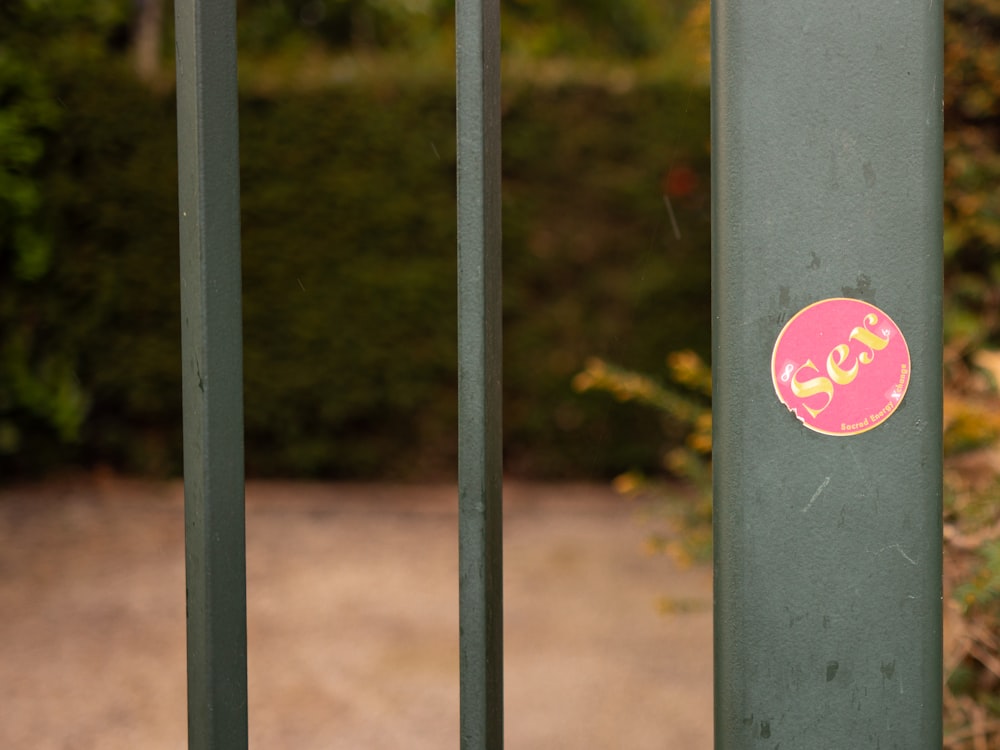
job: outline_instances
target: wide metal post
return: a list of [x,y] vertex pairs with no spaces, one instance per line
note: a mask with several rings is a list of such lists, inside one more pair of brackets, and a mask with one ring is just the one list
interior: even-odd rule
[[[868,0],[715,0],[713,4],[713,211],[716,720],[716,748],[938,750],[941,746],[941,356],[942,7],[939,0],[872,2]],[[800,311],[811,309],[813,332],[827,341],[789,340],[789,350],[817,343],[828,357],[786,355],[776,344]],[[853,299],[878,307],[837,333],[822,329],[824,311],[852,310]],[[894,386],[861,383],[905,337]],[[835,407],[855,416],[823,424]],[[867,409],[865,394],[881,399],[881,408]],[[794,381],[797,413],[786,386]]]
[[459,399],[459,506],[461,741],[462,750],[497,750],[503,747],[502,481],[501,414],[502,355],[501,346],[500,65],[499,0],[458,0],[456,10],[457,60]]
[[176,0],[176,20],[179,194],[181,262],[188,669],[189,748],[245,750],[248,744],[246,642],[246,603],[241,291],[235,0]]

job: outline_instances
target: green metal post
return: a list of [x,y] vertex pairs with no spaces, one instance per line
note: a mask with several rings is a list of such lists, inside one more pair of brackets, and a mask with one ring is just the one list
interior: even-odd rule
[[189,747],[193,750],[244,750],[247,746],[246,601],[241,298],[237,79],[236,75],[235,0],[176,0],[176,20],[179,198],[181,255],[182,332],[187,603]]
[[503,747],[502,483],[501,412],[502,357],[501,346],[500,65],[499,0],[458,0],[456,10],[457,57],[459,393],[459,491],[461,746],[464,750],[498,750]]
[[[940,1],[716,0],[713,4],[713,230],[715,539],[716,748],[939,750],[941,739],[941,357],[942,9]],[[778,399],[772,377],[772,352],[785,324],[803,308],[827,298],[855,298],[871,303],[892,317],[908,344],[911,366],[908,390],[890,418],[855,434],[823,434],[809,428]],[[826,369],[848,380],[843,351],[832,352]],[[799,385],[819,412],[828,393]],[[880,356],[871,346],[857,355],[862,367]],[[821,362],[800,364],[802,378],[821,372]]]

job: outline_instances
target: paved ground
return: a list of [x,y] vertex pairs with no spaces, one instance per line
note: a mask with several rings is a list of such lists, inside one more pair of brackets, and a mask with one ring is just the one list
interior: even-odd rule
[[[249,699],[251,747],[286,750],[439,750],[458,747],[457,560],[455,492],[452,488],[269,483],[248,486]],[[103,479],[0,490],[0,747],[9,750],[178,750],[185,746],[184,608],[182,493],[179,485]],[[505,489],[505,555],[506,747],[511,750],[684,748],[706,750],[711,747],[711,572],[706,568],[678,571],[669,561],[642,552],[649,527],[640,520],[638,507],[616,498],[604,487],[510,484]],[[685,603],[682,614],[662,615],[656,605],[663,596]]]

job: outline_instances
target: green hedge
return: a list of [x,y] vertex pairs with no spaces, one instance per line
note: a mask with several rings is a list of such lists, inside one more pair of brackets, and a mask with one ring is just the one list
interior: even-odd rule
[[[244,97],[241,108],[247,464],[250,475],[408,478],[449,475],[456,455],[454,124],[453,82],[447,80],[414,84],[382,81],[307,93]],[[592,354],[646,371],[661,369],[664,353],[687,346],[707,355],[709,343],[708,93],[660,82],[616,92],[595,84],[507,84],[504,102],[505,447],[508,472],[535,477],[593,477],[657,462],[665,437],[655,417],[572,392],[570,380]],[[88,411],[76,442],[62,440],[48,423],[13,405],[20,435],[0,458],[4,472],[41,471],[59,464],[107,464],[128,471],[176,474],[181,464],[175,136],[172,95],[153,94],[121,74],[77,71],[59,85],[64,116],[59,133],[48,142],[42,169],[46,222],[55,239],[52,269],[37,282],[0,278],[4,327],[29,326],[36,367],[48,356],[70,364]]]

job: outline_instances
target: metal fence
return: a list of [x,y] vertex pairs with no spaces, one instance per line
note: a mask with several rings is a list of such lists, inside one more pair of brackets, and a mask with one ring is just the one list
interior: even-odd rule
[[[234,0],[176,0],[179,199],[181,255],[185,505],[187,591],[189,747],[194,748],[246,748],[248,739],[241,299],[236,21]],[[474,0],[457,4],[459,348],[460,465],[459,474],[461,733],[463,748],[499,748],[503,745],[501,497],[500,60],[498,0]]]
[[[804,0],[764,3],[721,0],[713,5],[713,91],[716,491],[716,743],[719,748],[940,748],[940,297],[941,9],[938,0],[895,2]],[[234,0],[176,0],[176,19],[188,624],[189,747],[245,749],[248,736],[237,76]],[[503,747],[501,479],[500,0],[457,1],[457,68],[460,466],[459,472],[461,748]],[[799,311],[826,297],[875,300],[876,295],[910,342],[909,396],[888,424],[836,437],[807,430],[775,400],[766,364],[779,331]],[[848,375],[842,351],[830,372]]]

